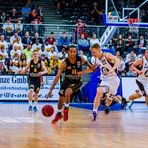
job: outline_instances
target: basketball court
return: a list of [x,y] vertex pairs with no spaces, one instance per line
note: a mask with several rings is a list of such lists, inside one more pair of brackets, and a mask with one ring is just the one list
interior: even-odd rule
[[[116,109],[111,109],[111,112],[107,115],[105,115],[103,109],[99,110],[98,115],[98,119],[94,122],[91,121],[92,108],[92,104],[79,103],[75,104],[70,107],[69,119],[66,123],[62,120],[56,125],[51,124],[51,122],[56,113],[57,103],[47,103],[43,102],[38,104],[39,109],[37,113],[31,112],[28,111],[28,102],[0,102],[0,148],[147,148],[148,146],[148,110],[145,103],[134,103],[131,109],[123,110],[119,109],[119,107]],[[140,5],[135,8],[123,8],[122,15],[119,15],[117,11],[117,6],[115,6],[113,0],[106,0],[106,13],[105,11],[106,24],[109,28],[105,35],[101,39],[101,45],[104,46],[108,42],[115,32],[119,27],[130,27],[128,28],[137,34],[140,27],[148,28],[148,22],[141,22],[139,14],[140,8],[148,4],[148,0],[142,0]],[[47,118],[42,115],[41,109],[45,104],[49,104],[53,106],[55,111],[53,116]],[[8,99],[11,99],[11,96],[4,96]],[[45,99],[45,96],[40,96],[44,99]],[[15,93],[13,97],[17,97]],[[132,18],[134,14],[135,18]],[[22,96],[22,93],[18,97]],[[114,12],[112,14],[109,12]],[[44,95],[45,93],[41,93]]]
[[123,148],[127,147],[134,148],[147,148],[148,143],[147,139],[148,135],[148,116],[147,118],[148,111],[145,104],[134,104],[131,110],[125,110],[111,111],[109,115],[105,115],[101,109],[98,115],[98,118],[96,122],[92,122],[90,117],[91,111],[86,109],[74,108],[75,107],[70,108],[70,117],[68,122],[64,122],[62,121],[56,125],[52,125],[51,122],[56,112],[55,111],[53,116],[48,118],[44,117],[41,113],[41,109],[45,104],[49,104],[53,106],[56,111],[56,103],[39,103],[39,111],[36,113],[27,111],[28,107],[28,103],[0,103],[0,113],[1,111],[0,120],[0,147],[7,148],[9,147],[14,148],[39,148],[43,147],[50,148],[57,148],[61,147],[70,148],[87,148],[91,147],[96,148],[100,147],[119,148]]

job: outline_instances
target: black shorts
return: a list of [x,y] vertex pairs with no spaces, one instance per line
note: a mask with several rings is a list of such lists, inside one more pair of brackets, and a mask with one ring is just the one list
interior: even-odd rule
[[33,89],[35,93],[38,93],[40,89],[41,83],[40,77],[29,77],[28,80],[29,89]]
[[65,91],[67,88],[71,88],[73,91],[73,93],[80,89],[80,88],[82,84],[82,80],[73,80],[65,78],[64,79],[61,86],[59,93],[60,96],[65,96]]

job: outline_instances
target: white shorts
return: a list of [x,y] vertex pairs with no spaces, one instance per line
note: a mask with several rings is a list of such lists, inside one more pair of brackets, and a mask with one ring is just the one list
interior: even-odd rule
[[103,79],[98,87],[99,89],[99,87],[103,88],[103,93],[107,95],[108,98],[112,100],[113,96],[115,96],[117,92],[118,88],[120,84],[120,80],[118,76],[115,76],[117,77],[113,77],[112,79]]

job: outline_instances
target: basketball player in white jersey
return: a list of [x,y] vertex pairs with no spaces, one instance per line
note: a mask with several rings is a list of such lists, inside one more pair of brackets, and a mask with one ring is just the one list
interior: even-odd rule
[[130,95],[128,99],[124,102],[123,106],[125,107],[127,103],[134,100],[142,97],[143,95],[145,98],[146,104],[148,107],[148,49],[146,49],[145,52],[144,56],[142,58],[138,58],[131,66],[131,68],[132,70],[137,72],[138,76],[136,80],[136,82],[139,88],[139,90],[136,90],[134,94]]
[[[100,102],[104,95],[106,95],[107,96],[105,110],[105,114],[108,114],[110,110],[110,108],[109,107],[112,102],[113,99],[117,92],[120,82],[119,76],[118,78],[116,71],[118,66],[120,62],[118,58],[109,53],[103,53],[99,44],[94,44],[90,49],[95,59],[95,62],[93,66],[95,67],[99,66],[101,71],[101,76],[100,74],[101,79],[101,83],[99,84],[97,88],[97,92],[94,100],[93,111],[93,118],[94,122],[96,120],[98,108],[100,104]],[[82,74],[87,73],[93,70],[90,69],[86,69],[85,71],[84,69],[80,75],[84,75]]]

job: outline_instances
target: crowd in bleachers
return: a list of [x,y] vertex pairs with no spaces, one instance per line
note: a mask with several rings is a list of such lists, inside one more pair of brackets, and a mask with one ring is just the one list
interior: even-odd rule
[[[27,63],[32,57],[32,53],[34,49],[38,49],[39,53],[40,59],[45,62],[45,64],[48,70],[48,74],[52,75],[56,74],[62,59],[68,56],[66,52],[67,47],[71,44],[75,44],[77,46],[79,55],[90,60],[93,64],[93,57],[92,57],[89,49],[93,44],[98,43],[99,45],[99,38],[97,38],[98,34],[94,33],[90,35],[85,31],[86,20],[84,23],[83,15],[86,15],[85,12],[92,14],[92,12],[99,13],[101,17],[102,6],[100,7],[103,1],[99,1],[99,3],[94,2],[91,12],[88,11],[88,7],[89,0],[87,0],[86,3],[82,3],[82,1],[57,1],[57,6],[59,13],[63,13],[66,8],[70,7],[77,8],[76,6],[80,6],[84,8],[78,16],[77,14],[77,20],[72,37],[70,37],[64,32],[57,37],[52,31],[46,39],[42,38],[38,31],[38,29],[33,31],[35,33],[30,35],[30,30],[26,25],[24,34],[24,23],[32,23],[32,21],[36,21],[38,18],[42,23],[44,19],[42,13],[42,7],[39,5],[36,10],[29,0],[27,3],[22,1],[18,2],[19,7],[16,5],[10,8],[13,11],[7,11],[3,9],[1,11],[1,15],[0,19],[1,23],[3,23],[1,32],[0,41],[0,74],[17,74],[18,70],[25,68]],[[121,63],[118,70],[123,77],[124,75],[131,76],[137,75],[132,71],[131,72],[130,66],[137,58],[142,56],[144,50],[148,45],[144,35],[142,33],[137,40],[133,39],[133,35],[129,34],[123,37],[121,33],[119,36],[110,40],[107,46],[112,50],[121,61]],[[91,15],[91,20],[95,20],[95,16]],[[8,1],[5,1],[4,4],[8,4]],[[22,25],[21,20],[23,23]],[[87,11],[84,11],[86,9]]]
[[[67,36],[66,32],[63,32],[59,38],[55,38],[54,32],[51,32],[49,36],[44,40],[40,37],[38,32],[37,31],[32,38],[27,31],[22,37],[20,37],[18,32],[16,32],[10,37],[10,41],[8,43],[5,39],[5,35],[2,34],[0,37],[0,65],[1,63],[0,72],[2,74],[17,74],[17,71],[26,67],[27,62],[32,58],[32,53],[34,49],[38,49],[41,60],[45,62],[45,66],[46,65],[48,70],[48,74],[52,75],[56,74],[59,66],[62,59],[68,56],[66,52],[67,47],[71,44],[73,44],[71,38]],[[119,35],[118,39],[115,40],[113,37],[109,42],[107,46],[112,50],[121,61],[120,68],[119,66],[119,71],[122,76],[126,75],[129,76],[135,76],[136,74],[131,71],[130,66],[137,58],[142,56],[143,53],[147,46],[147,41],[145,40],[143,35],[140,35],[138,42],[133,39],[132,40],[132,35],[129,34],[128,39],[123,39],[122,35]],[[94,33],[92,37],[88,37],[86,38],[84,34],[81,34],[76,45],[78,49],[80,55],[83,56],[89,60],[93,63],[93,57],[91,57],[91,54],[89,49],[93,44],[98,43],[99,45],[99,39],[98,39],[96,34]]]
[[[75,24],[80,17],[83,21],[84,22],[89,25],[102,25],[103,23],[103,13],[105,13],[105,0],[85,0],[85,2],[82,0],[54,0],[55,4],[57,7],[57,13],[62,15],[64,17],[69,19],[69,22],[67,23],[74,24]],[[139,1],[135,0],[123,0],[117,1],[119,0],[113,0],[116,8],[120,17],[122,18],[122,9],[123,7],[130,8],[135,8],[139,6],[144,0]],[[148,3],[140,8],[140,16],[141,22],[148,22],[148,13],[147,9]],[[108,1],[109,7],[108,12],[114,12],[115,10],[115,9],[112,2],[110,1]]]

